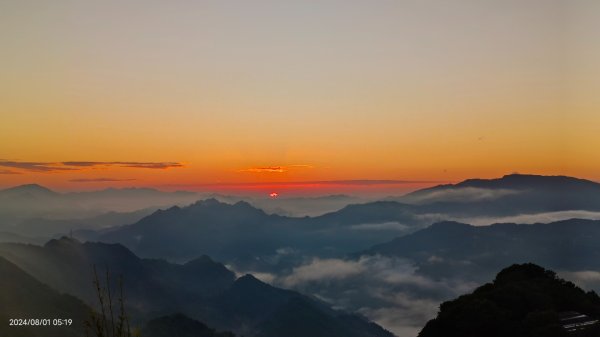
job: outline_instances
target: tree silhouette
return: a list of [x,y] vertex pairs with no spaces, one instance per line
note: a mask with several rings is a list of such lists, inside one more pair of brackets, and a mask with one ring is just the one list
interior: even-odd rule
[[[115,303],[114,293],[110,283],[111,279],[109,271],[107,266],[105,273],[105,283],[103,285],[98,274],[95,264],[93,267],[93,283],[99,305],[99,311],[92,310],[90,314],[90,318],[84,322],[87,337],[139,337],[139,332],[132,332],[130,326],[129,318],[126,313],[123,289],[123,279],[122,275],[118,277],[118,296]],[[118,310],[116,318],[115,317],[115,310]]]

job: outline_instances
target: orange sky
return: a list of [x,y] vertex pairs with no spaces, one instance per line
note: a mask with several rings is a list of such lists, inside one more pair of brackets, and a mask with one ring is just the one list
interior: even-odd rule
[[[385,193],[473,177],[496,177],[511,173],[564,174],[600,180],[599,136],[600,45],[597,37],[600,7],[596,1],[518,0],[491,2],[460,0],[449,4],[445,1],[335,1],[317,2],[273,1],[226,3],[219,1],[187,2],[54,2],[16,1],[0,3],[0,65],[0,187],[34,182],[65,190],[92,189],[113,186],[151,186],[169,189],[206,189],[223,184],[222,189],[246,189],[247,183],[315,182],[349,180],[397,180],[416,183],[327,184],[327,188],[305,184],[305,189],[326,192],[382,189]],[[65,162],[89,162],[68,166]]]

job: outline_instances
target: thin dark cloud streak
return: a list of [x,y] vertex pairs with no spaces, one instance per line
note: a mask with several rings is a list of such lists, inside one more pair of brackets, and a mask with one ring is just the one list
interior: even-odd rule
[[271,166],[253,167],[236,170],[236,172],[255,173],[282,173],[290,171],[292,169],[311,169],[315,167],[308,164],[294,164],[292,165],[285,165]]
[[362,179],[358,180],[320,180],[310,181],[268,182],[250,182],[210,183],[201,184],[179,185],[176,186],[201,187],[233,187],[237,186],[244,187],[250,187],[254,186],[258,187],[263,186],[300,186],[298,187],[307,186],[373,186],[382,185],[380,186],[391,185],[425,184],[436,184],[447,183],[446,181],[424,180],[381,180]]
[[0,167],[8,167],[22,170],[26,171],[39,172],[67,171],[74,171],[78,168],[69,167],[60,165],[60,163],[50,162],[27,162],[5,161],[0,161]]
[[119,182],[134,181],[137,179],[126,179],[106,178],[83,178],[81,179],[72,179],[68,181],[70,182],[81,183],[102,182]]
[[63,162],[60,164],[68,166],[85,167],[90,167],[95,166],[100,164],[100,162],[79,161],[78,161],[66,161],[68,162]]
[[160,169],[177,168],[185,166],[181,163],[173,162],[113,162],[112,165],[117,165],[122,167],[135,168]]
[[22,173],[16,171],[6,170],[0,169],[0,174],[11,175],[17,175]]
[[[90,168],[101,167],[112,167],[110,166],[129,168],[160,169],[179,168],[185,166],[181,163],[177,162],[145,162],[123,161],[104,162],[86,161],[45,162],[30,162],[10,161],[2,160],[0,163],[0,167],[6,167],[28,172],[40,172],[45,173],[71,171],[78,171]],[[8,171],[6,169],[0,172]],[[2,173],[5,174],[12,174],[10,173]]]
[[80,167],[112,166],[135,168],[162,169],[183,167],[183,164],[176,162],[124,162],[120,161],[106,162],[78,161],[68,161],[60,163],[63,164],[61,165]]

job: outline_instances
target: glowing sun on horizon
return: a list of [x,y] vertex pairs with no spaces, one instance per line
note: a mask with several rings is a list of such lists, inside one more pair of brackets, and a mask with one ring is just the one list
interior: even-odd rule
[[273,192],[269,194],[270,198],[274,198],[273,199],[278,197],[280,195],[276,192]]

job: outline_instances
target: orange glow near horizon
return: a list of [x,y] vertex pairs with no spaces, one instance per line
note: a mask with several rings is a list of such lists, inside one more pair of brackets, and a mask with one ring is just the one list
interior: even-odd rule
[[[0,33],[2,76],[0,88],[0,189],[33,182],[59,190],[86,190],[129,186],[248,193],[328,193],[394,193],[444,182],[456,182],[470,178],[496,178],[514,172],[549,175],[566,175],[600,181],[600,139],[597,128],[600,123],[600,41],[594,33],[600,31],[600,22],[590,14],[600,12],[598,1],[503,1],[501,6],[486,2],[457,0],[450,7],[445,1],[335,2],[264,1],[259,4],[243,2],[233,6],[221,1],[151,3],[140,6],[110,0],[99,2],[59,2],[47,8],[17,1],[0,4],[3,17]],[[315,181],[396,180],[406,183],[352,184],[314,183]]]

